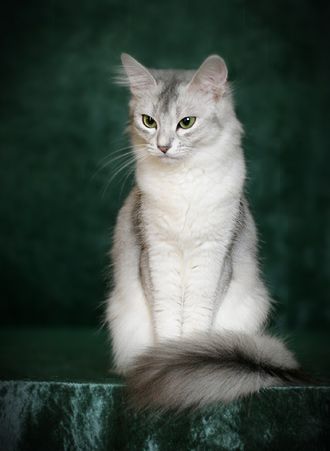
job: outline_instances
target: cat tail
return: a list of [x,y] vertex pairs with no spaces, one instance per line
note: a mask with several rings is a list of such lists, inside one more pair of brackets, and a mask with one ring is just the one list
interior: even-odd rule
[[136,360],[134,365],[127,375],[128,390],[134,405],[139,409],[153,408],[162,411],[172,409],[176,410],[199,407],[217,402],[228,402],[258,391],[263,388],[282,385],[298,385],[309,381],[308,377],[301,371],[293,355],[279,339],[265,335],[250,335],[241,333],[227,332],[223,334],[205,335],[198,336],[193,339],[169,341],[150,348]]

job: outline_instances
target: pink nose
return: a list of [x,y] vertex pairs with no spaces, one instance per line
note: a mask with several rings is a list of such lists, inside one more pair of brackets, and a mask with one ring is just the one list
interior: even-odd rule
[[159,150],[165,154],[168,150],[169,150],[170,146],[162,146],[158,145]]

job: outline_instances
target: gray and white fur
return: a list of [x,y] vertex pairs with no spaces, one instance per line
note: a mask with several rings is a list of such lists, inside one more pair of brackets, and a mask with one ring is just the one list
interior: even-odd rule
[[136,405],[141,408],[176,409],[203,405],[219,401],[226,402],[273,385],[291,384],[299,381],[299,368],[295,359],[281,340],[265,335],[264,331],[272,302],[261,278],[258,265],[256,228],[244,194],[245,164],[241,145],[242,127],[235,114],[230,86],[227,80],[227,67],[222,58],[216,55],[209,56],[197,71],[148,70],[128,54],[122,54],[123,71],[120,82],[130,87],[131,94],[129,131],[136,161],[136,184],[119,213],[115,230],[112,253],[114,286],[109,296],[106,316],[112,340],[116,370],[127,377],[129,388]]

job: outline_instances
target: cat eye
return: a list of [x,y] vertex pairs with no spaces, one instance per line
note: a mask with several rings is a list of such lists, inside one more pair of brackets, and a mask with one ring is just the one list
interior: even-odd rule
[[194,124],[196,120],[196,117],[191,116],[189,117],[185,117],[179,121],[178,126],[180,128],[187,129],[191,128]]
[[142,117],[142,121],[144,125],[148,128],[157,128],[157,124],[155,120],[150,116],[143,114]]

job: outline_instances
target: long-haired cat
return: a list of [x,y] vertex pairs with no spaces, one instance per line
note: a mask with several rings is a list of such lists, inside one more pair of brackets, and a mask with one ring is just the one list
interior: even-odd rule
[[245,164],[241,145],[242,127],[235,114],[230,86],[227,80],[227,68],[223,59],[216,55],[209,56],[197,71],[179,70],[149,70],[127,54],[122,54],[123,82],[131,90],[129,131],[136,162],[136,184],[119,213],[113,242],[114,287],[108,299],[107,320],[111,335],[116,369],[126,377],[137,406],[165,409],[198,406],[218,401],[228,401],[273,385],[292,384],[299,380],[299,365],[281,340],[265,334],[265,326],[272,303],[258,269],[256,228],[244,194]]

